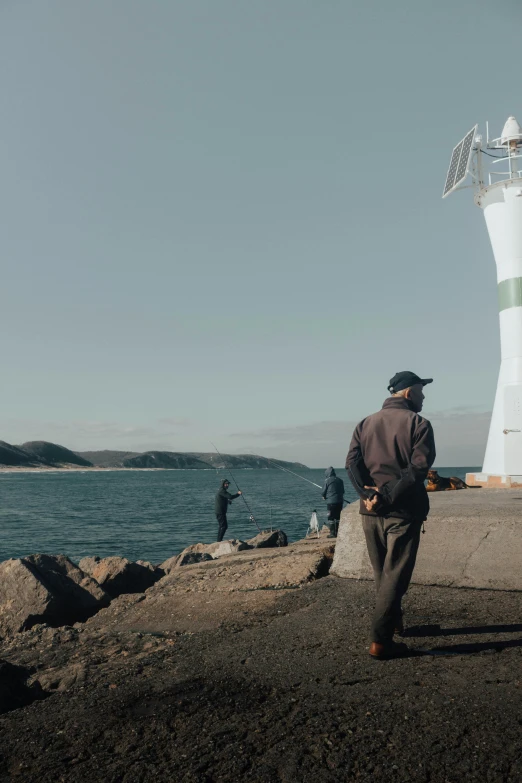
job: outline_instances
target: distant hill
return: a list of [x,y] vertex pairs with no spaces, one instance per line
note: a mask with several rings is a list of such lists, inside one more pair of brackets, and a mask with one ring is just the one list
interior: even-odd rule
[[[224,454],[220,457],[215,452],[176,452],[155,450],[142,453],[125,451],[109,450],[74,452],[63,446],[45,441],[29,441],[19,447],[0,440],[0,466],[33,468],[74,466],[79,467],[185,469],[268,469],[269,465],[267,459],[258,455],[246,454],[236,455]],[[308,470],[307,466],[300,463],[271,459],[272,463],[293,470]]]
[[75,465],[85,467],[92,467],[92,463],[65,447],[52,443],[44,441],[33,441],[22,444],[21,449],[30,455],[34,455],[35,461],[42,463],[48,466]]
[[[266,469],[270,467],[268,460],[262,456],[249,454],[234,455],[224,454],[220,456],[216,452],[200,453],[195,452],[190,454],[216,469],[221,468],[243,469],[248,468]],[[294,470],[309,470],[307,466],[301,463],[284,461],[270,458],[271,463]]]
[[71,465],[85,467],[91,467],[92,463],[84,459],[65,447],[45,441],[26,442],[19,447],[0,440],[0,465],[11,467],[21,467],[34,468],[67,466]]
[[39,461],[36,456],[27,452],[22,448],[12,445],[4,441],[0,441],[0,465],[9,466],[20,466],[33,467],[38,465]]
[[[227,467],[234,469],[243,469],[250,468],[265,469],[269,467],[267,459],[257,455],[246,454],[240,455],[222,455],[223,459],[214,452],[205,453],[195,452],[173,452],[156,450],[143,453],[108,450],[94,451],[76,452],[79,456],[91,462],[97,467],[114,468],[153,468],[176,469],[205,469],[212,468],[217,469]],[[300,463],[272,459],[271,462],[293,470],[309,470],[307,466]]]
[[139,456],[139,452],[122,451],[112,450],[101,450],[99,451],[94,451],[76,452],[77,455],[90,462],[97,467],[111,468],[109,467],[120,468],[124,467],[124,460]]
[[163,451],[149,451],[134,457],[123,459],[123,466],[127,468],[152,468],[175,469],[208,469],[209,465],[194,457],[184,453],[180,453]]

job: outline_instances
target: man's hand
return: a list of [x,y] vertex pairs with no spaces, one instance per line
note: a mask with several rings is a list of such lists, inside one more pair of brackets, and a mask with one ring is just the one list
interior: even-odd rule
[[242,495],[241,489],[240,491],[238,488],[238,495]]
[[381,495],[380,495],[377,487],[371,486],[365,486],[365,489],[373,490],[376,494],[370,499],[365,499],[363,502],[365,507],[367,511],[373,511],[375,507],[382,499]]
[[363,500],[364,505],[367,511],[373,511],[375,506],[379,503],[380,499],[381,499],[379,495],[375,495],[371,500],[367,499]]

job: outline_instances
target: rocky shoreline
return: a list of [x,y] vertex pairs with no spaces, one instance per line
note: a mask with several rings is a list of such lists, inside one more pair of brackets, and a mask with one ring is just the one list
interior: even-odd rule
[[[201,564],[205,573],[201,578],[214,582],[213,574],[205,565],[240,552],[249,552],[249,581],[259,569],[255,560],[258,550],[288,547],[287,535],[282,531],[262,531],[248,542],[234,539],[208,544],[194,544],[158,565],[143,561],[132,562],[123,557],[84,557],[77,565],[64,555],[35,554],[26,557],[9,559],[0,563],[0,636],[4,638],[26,631],[39,624],[57,627],[85,621],[110,605],[113,600],[123,596],[140,595],[140,600],[146,597],[149,611],[154,601],[154,592],[147,591],[160,581],[162,592],[170,582],[179,583],[178,573],[182,573],[181,580],[194,583],[194,576],[200,577],[199,572],[187,571],[185,566]],[[293,577],[298,581],[316,577],[315,570],[302,572],[309,564],[295,554],[299,561],[297,569],[291,569],[283,578],[276,567],[270,577],[285,583]],[[327,565],[323,568],[329,569],[333,555],[333,546]],[[226,580],[221,579],[214,587],[219,590]],[[293,554],[296,550],[293,545],[287,551]],[[267,557],[263,552],[263,567]],[[296,570],[295,577],[288,576]]]
[[267,533],[253,541],[193,546],[158,566],[116,558],[88,558],[76,566],[62,556],[36,555],[0,565],[0,781],[147,783],[151,780],[208,783],[223,781],[369,781],[382,780],[454,783],[465,781],[519,783],[522,759],[520,736],[522,637],[520,593],[411,586],[406,609],[411,657],[379,664],[367,658],[367,626],[373,598],[372,583],[329,576],[335,543],[324,535],[285,545],[284,535]]

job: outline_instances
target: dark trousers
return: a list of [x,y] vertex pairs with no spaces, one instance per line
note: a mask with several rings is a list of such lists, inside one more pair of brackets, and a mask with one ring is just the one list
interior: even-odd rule
[[331,534],[336,537],[338,532],[340,518],[342,510],[342,503],[340,504],[327,504],[327,513],[328,525],[330,529]]
[[218,542],[222,541],[228,526],[227,523],[227,517],[225,513],[219,513],[215,515],[218,522],[218,533],[217,540]]
[[369,555],[374,574],[376,590],[376,602],[371,631],[371,642],[385,643],[392,641],[394,629],[402,617],[401,601],[408,588],[414,568],[419,545],[422,522],[409,520],[362,515],[362,522]]

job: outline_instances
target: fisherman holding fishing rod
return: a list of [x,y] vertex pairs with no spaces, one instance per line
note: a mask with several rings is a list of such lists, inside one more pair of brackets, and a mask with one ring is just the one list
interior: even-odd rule
[[327,501],[327,511],[328,525],[330,529],[329,538],[337,537],[338,530],[343,503],[349,504],[351,502],[344,495],[344,482],[336,476],[334,468],[330,466],[325,472],[325,481],[322,486],[299,474],[291,470],[280,465],[275,461],[265,458],[269,466],[272,466],[286,473],[288,473],[320,489],[323,499]]
[[240,491],[238,487],[237,493],[233,495],[228,492],[228,489],[230,485],[228,479],[223,479],[220,488],[215,497],[215,508],[216,518],[218,522],[218,532],[217,541],[221,542],[228,527],[227,520],[227,515],[228,505],[236,498],[242,495],[241,489]]
[[334,468],[330,466],[325,472],[325,480],[322,490],[322,497],[327,503],[327,514],[328,526],[330,530],[329,538],[335,538],[337,537],[340,518],[343,506],[344,492],[344,482],[336,474]]
[[241,496],[246,507],[249,513],[249,519],[257,528],[260,533],[260,528],[246,498],[240,490],[230,466],[227,467],[225,460],[215,445],[211,442],[225,468],[230,474],[238,491],[234,496],[227,492],[230,485],[229,479],[223,479],[215,498],[215,511],[218,524],[218,542],[222,541],[228,526],[226,513],[228,509],[228,505],[236,498]]

